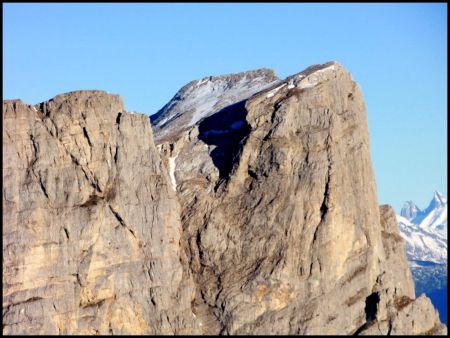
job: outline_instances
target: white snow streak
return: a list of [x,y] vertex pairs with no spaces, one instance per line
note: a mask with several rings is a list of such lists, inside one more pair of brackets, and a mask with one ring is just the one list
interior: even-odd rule
[[285,83],[275,88],[270,92],[269,93],[266,97],[269,98],[274,96],[276,92],[277,92],[283,87],[287,85],[287,83]]
[[176,159],[178,155],[169,158],[169,174],[171,182],[172,187],[175,192],[176,190],[177,184],[175,176],[176,163]]
[[300,89],[309,88],[316,86],[317,84],[326,80],[327,80],[329,75],[330,75],[330,71],[334,71],[336,69],[335,65],[331,65],[331,66],[326,67],[316,71],[312,73],[300,81],[299,85],[298,86]]

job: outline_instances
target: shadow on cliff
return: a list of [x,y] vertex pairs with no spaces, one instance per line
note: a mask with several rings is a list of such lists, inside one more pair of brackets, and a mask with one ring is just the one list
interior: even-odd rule
[[215,146],[210,155],[214,164],[219,171],[219,176],[220,180],[226,179],[230,174],[234,164],[236,155],[240,152],[242,145],[241,141],[247,137],[251,129],[246,120],[247,111],[245,107],[245,100],[239,102],[224,108],[215,114],[204,119],[199,125],[199,139],[211,146]]

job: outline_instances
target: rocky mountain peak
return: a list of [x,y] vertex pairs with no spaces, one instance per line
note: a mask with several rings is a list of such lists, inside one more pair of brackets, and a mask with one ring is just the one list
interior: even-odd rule
[[432,223],[441,222],[443,218],[443,214],[446,214],[447,203],[447,199],[442,194],[437,191],[435,191],[431,200],[427,208],[417,214],[413,220],[412,218],[412,222],[416,224],[422,224],[422,227],[428,227],[432,226]]
[[79,114],[94,114],[98,109],[102,110],[105,114],[113,113],[115,116],[119,112],[125,112],[125,107],[122,99],[119,95],[111,94],[105,91],[99,90],[78,90],[58,95],[47,101],[37,105],[37,108],[42,109],[45,114],[51,111],[66,113],[76,116]]
[[430,208],[439,208],[444,206],[447,202],[447,200],[444,195],[437,191],[435,191],[433,197],[432,202],[431,200],[430,204],[427,209]]
[[220,76],[211,76],[193,81],[182,87],[169,102],[159,111],[151,117],[155,132],[155,138],[156,142],[164,138],[174,137],[182,131],[208,116],[212,115],[227,106],[238,102],[249,97],[255,93],[279,81],[274,71],[266,68],[254,70],[233,74],[228,74]]
[[232,88],[237,82],[242,81],[252,81],[257,80],[264,79],[268,82],[274,81],[279,79],[274,70],[269,68],[259,68],[261,69],[250,70],[237,73],[231,73],[218,76],[208,76],[196,81],[196,85],[201,85],[207,81],[220,83],[223,82],[227,83],[228,88]]
[[446,334],[446,327],[439,322],[438,314],[427,297],[415,297],[412,277],[406,261],[405,244],[398,230],[394,210],[389,206],[378,207],[374,172],[372,168],[366,110],[360,88],[345,68],[334,62],[311,67],[282,82],[269,69],[197,80],[184,87],[153,119],[157,146],[148,116],[126,112],[120,97],[99,91],[75,91],[34,106],[4,101],[3,176],[3,334],[205,334],[306,334]]
[[[222,89],[230,89],[237,85],[241,81],[245,84],[254,81],[265,81],[269,82],[279,80],[274,70],[267,68],[260,68],[262,69],[251,70],[238,73],[233,73],[216,76],[207,76],[200,79],[191,81],[185,85],[176,93],[174,97],[181,98],[179,99],[197,95],[199,89],[205,89],[211,84],[210,91],[216,91]],[[155,115],[161,112],[159,110]],[[157,120],[157,116],[155,116],[155,121]]]
[[[338,334],[399,334],[403,332],[443,332],[435,311],[427,298],[415,299],[413,282],[406,258],[405,243],[399,233],[393,209],[388,206],[377,208],[375,178],[371,167],[366,113],[361,91],[347,70],[336,61],[314,66],[262,89],[248,98],[230,105],[200,120],[175,136],[158,140],[158,148],[171,174],[173,185],[181,204],[183,228],[188,239],[185,243],[199,296],[194,303],[194,310],[209,326],[208,333],[243,334],[253,333]],[[425,327],[418,328],[411,317],[412,308],[429,315],[434,319]],[[243,313],[256,313],[256,317],[246,317]]]
[[397,217],[402,236],[405,238],[408,258],[412,261],[426,261],[443,264],[447,262],[447,198],[440,193],[436,191],[428,206],[425,210],[421,210],[410,201],[406,202],[400,216]]
[[421,211],[413,201],[409,201],[405,202],[401,210],[401,216],[407,218],[405,219],[411,220],[416,217],[416,215],[420,213]]
[[179,136],[181,131],[186,130],[208,116],[218,113],[221,109],[248,98],[257,93],[272,89],[276,92],[280,88],[285,87],[289,89],[295,88],[300,89],[311,88],[329,79],[335,71],[349,72],[337,61],[331,61],[324,64],[313,65],[301,72],[288,77],[284,80],[280,80],[272,69],[265,68],[238,73],[219,76],[211,76],[198,80],[192,81],[180,89],[168,104],[155,114],[151,118],[155,133],[155,143],[160,143],[164,140],[175,139]]

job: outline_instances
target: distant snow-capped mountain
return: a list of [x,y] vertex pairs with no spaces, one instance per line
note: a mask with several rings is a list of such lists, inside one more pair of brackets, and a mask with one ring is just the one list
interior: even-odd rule
[[418,213],[421,213],[421,211],[413,201],[406,201],[401,211],[400,215],[408,220],[414,219]]
[[440,193],[436,191],[427,209],[421,210],[411,201],[406,202],[403,207],[400,215],[397,215],[397,220],[399,224],[401,234],[406,241],[407,256],[410,261],[427,261],[442,264],[447,262],[447,199]]

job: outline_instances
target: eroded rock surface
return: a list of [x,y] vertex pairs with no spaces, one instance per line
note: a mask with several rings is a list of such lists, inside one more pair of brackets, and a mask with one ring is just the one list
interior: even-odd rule
[[448,332],[446,326],[440,323],[438,312],[434,308],[429,298],[423,294],[415,300],[414,284],[411,272],[407,263],[405,243],[404,239],[401,237],[396,219],[395,212],[391,206],[383,205],[380,209],[382,240],[386,256],[382,272],[373,291],[379,302],[376,308],[376,315],[361,328],[361,335],[378,335],[431,334],[444,335]]
[[169,177],[153,144],[151,127],[147,115],[126,113],[120,97],[99,91],[80,91],[62,95],[36,106],[29,106],[18,100],[3,102],[4,137],[3,142],[3,334],[166,334],[195,333],[198,325],[191,311],[191,300],[194,294],[192,281],[183,266],[184,255],[179,246],[181,228],[178,203],[169,182]]
[[84,91],[65,94],[33,107],[18,101],[4,101],[3,230],[3,334],[158,334],[446,334],[428,297],[414,298],[414,286],[394,212],[389,206],[378,207],[374,174],[371,163],[366,111],[361,90],[344,67],[335,62],[311,67],[282,81],[269,69],[188,83],[154,119],[156,148],[148,116],[126,113],[119,97],[98,91]]
[[[418,309],[413,320],[425,320],[429,326],[412,330],[392,305],[402,299],[414,300],[414,288],[404,251],[404,245],[394,220],[380,220],[374,175],[370,159],[367,118],[361,90],[341,64],[333,62],[311,67],[245,100],[225,108],[170,140],[157,139],[158,147],[170,168],[175,188],[182,207],[183,241],[197,289],[194,310],[204,323],[204,333],[244,334],[348,334],[368,332],[375,321],[392,324],[391,333],[423,333],[439,322],[421,300],[412,303]],[[421,311],[431,314],[425,319],[417,314]]]

